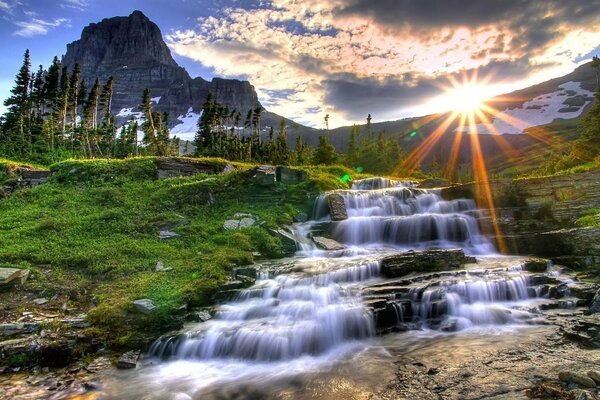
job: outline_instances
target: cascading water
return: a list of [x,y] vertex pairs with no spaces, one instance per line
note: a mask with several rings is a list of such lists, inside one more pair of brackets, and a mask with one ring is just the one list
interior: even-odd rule
[[473,254],[488,254],[496,252],[493,246],[481,233],[476,218],[478,211],[473,200],[462,199],[449,201],[442,199],[438,190],[417,189],[412,182],[406,184],[397,181],[370,179],[366,182],[359,182],[352,185],[359,190],[337,191],[344,199],[348,218],[334,223],[331,229],[331,237],[348,245],[363,247],[392,247],[403,250],[412,249],[453,248],[460,247]]
[[[348,219],[333,222],[329,214],[328,193],[316,199],[312,221],[295,224],[291,234],[298,239],[300,252],[278,270],[258,270],[256,283],[218,307],[212,320],[194,325],[178,335],[159,339],[150,347],[149,356],[168,362],[159,370],[174,374],[165,366],[176,365],[210,371],[210,378],[201,375],[207,386],[212,381],[234,380],[250,371],[271,376],[302,373],[325,360],[329,363],[339,359],[346,349],[364,347],[365,340],[381,332],[382,321],[397,330],[416,329],[457,330],[477,326],[521,323],[528,318],[520,306],[531,297],[541,294],[541,290],[529,282],[526,274],[519,267],[488,270],[437,273],[391,282],[381,276],[380,260],[385,256],[409,249],[460,248],[472,254],[495,254],[494,246],[480,233],[476,218],[478,212],[472,200],[443,200],[439,191],[415,188],[415,183],[376,178],[355,182],[350,190],[334,192],[343,197]],[[315,248],[311,239],[314,232],[337,239],[348,250],[326,252]]]
[[259,280],[255,286],[240,293],[237,299],[222,306],[213,320],[200,325],[200,329],[172,338],[161,339],[155,342],[150,351],[153,356],[191,359],[231,358],[264,361],[286,360],[308,354],[314,355],[323,353],[344,342],[368,337],[374,334],[373,317],[362,303],[360,297],[354,296],[349,289],[355,283],[368,280],[378,275],[380,262],[375,261],[365,262],[361,260],[339,264],[324,259],[327,268],[336,264],[338,268],[313,275],[304,274],[280,275],[270,279]]

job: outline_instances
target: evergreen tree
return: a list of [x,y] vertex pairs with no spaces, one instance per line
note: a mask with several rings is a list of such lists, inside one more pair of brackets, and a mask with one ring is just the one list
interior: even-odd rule
[[334,146],[330,144],[325,136],[321,135],[319,138],[319,143],[317,147],[313,156],[313,163],[319,165],[330,165],[336,162],[337,157]]
[[66,130],[66,121],[67,119],[70,96],[70,79],[67,67],[63,67],[61,73],[59,93],[59,101],[58,105],[59,113],[58,115],[61,122],[61,132],[64,137]]
[[28,112],[29,92],[31,75],[31,66],[29,49],[25,51],[23,64],[18,73],[15,80],[15,86],[10,90],[11,95],[4,101],[4,105],[8,108],[9,114],[16,117],[26,114]]

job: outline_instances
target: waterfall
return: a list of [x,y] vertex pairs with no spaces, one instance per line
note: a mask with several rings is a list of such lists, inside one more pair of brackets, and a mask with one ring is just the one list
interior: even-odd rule
[[[330,236],[336,240],[350,246],[372,248],[390,247],[401,250],[415,249],[448,248],[460,247],[473,254],[489,254],[495,252],[494,246],[480,232],[477,220],[478,212],[474,201],[469,199],[445,200],[441,197],[439,190],[414,188],[414,183],[372,178],[354,183],[353,189],[334,192],[343,197],[348,218],[331,224]],[[318,208],[322,217],[324,200],[320,200]]]
[[[290,234],[300,244],[297,256],[281,264],[281,270],[258,270],[256,283],[251,287],[237,292],[233,299],[218,306],[213,319],[193,326],[176,336],[162,337],[153,343],[148,355],[165,360],[191,360],[204,363],[257,363],[275,365],[307,357],[336,357],[337,351],[345,346],[375,336],[379,329],[379,314],[390,310],[393,325],[443,330],[457,330],[479,325],[493,325],[519,323],[523,317],[514,306],[542,292],[528,283],[527,273],[516,267],[499,270],[443,272],[395,283],[389,289],[379,270],[382,257],[407,249],[461,248],[473,254],[495,254],[494,246],[480,233],[477,221],[478,210],[473,200],[444,200],[438,190],[417,188],[415,183],[381,178],[374,178],[354,182],[351,190],[335,191],[336,195],[342,196],[348,219],[334,222],[329,213],[329,192],[316,199],[311,221],[294,224]],[[343,244],[349,251],[316,251],[311,238],[316,234],[331,237]]]
[[348,341],[366,338],[374,335],[374,320],[368,309],[363,305],[360,296],[355,296],[348,289],[352,284],[368,280],[379,275],[379,261],[366,262],[359,260],[346,262],[340,266],[338,261],[333,265],[325,265],[334,268],[322,273],[281,275],[271,279],[258,280],[255,286],[240,293],[236,300],[222,306],[214,319],[200,325],[199,329],[171,338],[160,339],[153,344],[149,354],[158,357],[169,357],[181,359],[200,359],[227,358],[266,361],[293,359],[305,354],[318,355]]

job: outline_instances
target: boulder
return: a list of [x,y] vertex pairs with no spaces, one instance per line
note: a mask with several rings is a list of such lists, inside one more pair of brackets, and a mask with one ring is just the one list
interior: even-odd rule
[[538,258],[531,258],[526,260],[525,260],[522,265],[523,270],[530,272],[540,273],[545,272],[548,266],[548,261],[544,259]]
[[133,302],[133,304],[138,311],[147,314],[151,313],[156,307],[152,300],[148,299],[138,299]]
[[321,249],[324,250],[330,251],[343,250],[344,246],[335,240],[319,236],[316,236],[312,238],[312,239],[316,246]]
[[117,367],[120,369],[131,369],[136,368],[138,360],[140,355],[140,351],[128,351],[121,356],[118,362]]
[[248,213],[236,213],[234,216],[235,219],[227,220],[224,223],[223,228],[227,230],[233,230],[253,226],[259,221],[258,217]]
[[305,213],[299,213],[293,216],[293,221],[299,223],[307,222],[308,220],[308,215]]
[[267,165],[263,165],[255,168],[255,174],[253,177],[253,182],[260,186],[272,186],[276,184],[276,167]]
[[592,370],[591,370],[587,372],[587,376],[593,380],[596,384],[600,386],[600,371]]
[[29,270],[25,269],[11,268],[0,268],[0,290],[6,289],[11,287],[17,283],[23,284],[27,279],[29,275]]
[[339,221],[344,220],[348,218],[344,199],[342,195],[338,193],[332,193],[328,195],[328,202],[330,214],[333,221]]
[[281,241],[283,253],[286,255],[291,255],[295,253],[297,249],[297,245],[298,241],[290,232],[282,228],[278,228],[276,229],[271,229],[270,232]]
[[170,239],[179,237],[181,236],[177,233],[169,230],[163,230],[159,231],[159,239],[163,240],[168,239]]
[[157,173],[158,178],[161,179],[176,177],[183,177],[192,176],[199,173],[214,174],[221,172],[221,168],[215,165],[197,160],[186,158],[163,157],[156,159]]
[[163,262],[159,261],[158,261],[155,268],[155,271],[160,272],[169,272],[173,270],[173,268],[171,267],[165,267]]
[[414,272],[426,272],[446,270],[459,268],[467,263],[471,263],[477,261],[472,257],[466,256],[462,249],[451,249],[447,250],[410,251],[405,253],[400,253],[385,257],[381,262],[381,273],[387,277],[401,277]]
[[305,171],[284,166],[276,166],[276,178],[277,182],[288,184],[295,184],[303,181],[307,179],[308,175]]
[[575,373],[571,371],[563,371],[559,373],[559,380],[570,383],[574,383],[584,387],[593,388],[597,387],[595,381],[591,378],[587,376],[580,374]]

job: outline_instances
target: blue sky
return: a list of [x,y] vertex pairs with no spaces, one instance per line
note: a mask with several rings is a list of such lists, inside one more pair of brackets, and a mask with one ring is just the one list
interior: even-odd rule
[[33,65],[48,65],[54,55],[62,55],[66,50],[66,44],[79,38],[83,28],[90,23],[140,10],[159,26],[176,60],[194,76],[241,78],[249,80],[256,88],[260,99],[270,110],[314,126],[323,125],[323,115],[330,114],[331,127],[362,121],[368,112],[378,121],[425,114],[450,108],[458,93],[449,93],[449,83],[479,76],[478,91],[482,96],[497,95],[567,73],[599,51],[600,39],[600,1],[557,0],[536,1],[508,0],[255,0],[244,1],[214,0],[0,0],[0,34],[2,38],[0,73],[0,99],[6,98],[26,47],[31,50]]

